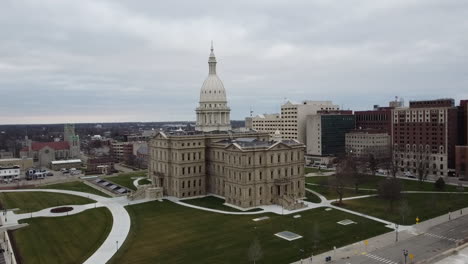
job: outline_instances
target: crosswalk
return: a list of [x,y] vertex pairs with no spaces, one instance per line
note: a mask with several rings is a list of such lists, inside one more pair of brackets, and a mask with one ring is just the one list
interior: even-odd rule
[[435,238],[447,240],[454,242],[458,242],[457,241],[456,239],[443,236],[434,234],[432,233],[424,233],[425,236],[433,237]]
[[393,261],[376,255],[370,254],[365,254],[365,256],[378,261],[382,263],[391,264],[398,264],[398,263]]

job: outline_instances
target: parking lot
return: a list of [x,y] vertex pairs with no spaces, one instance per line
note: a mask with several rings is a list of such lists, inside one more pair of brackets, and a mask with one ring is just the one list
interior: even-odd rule
[[69,173],[64,173],[60,171],[57,171],[46,169],[48,172],[52,172],[54,176],[46,176],[42,179],[35,179],[27,180],[26,178],[25,171],[22,171],[20,176],[20,180],[14,180],[8,183],[4,182],[0,182],[0,188],[11,187],[21,188],[23,186],[39,185],[48,184],[68,181],[75,180],[84,175],[81,173],[76,175],[72,175]]

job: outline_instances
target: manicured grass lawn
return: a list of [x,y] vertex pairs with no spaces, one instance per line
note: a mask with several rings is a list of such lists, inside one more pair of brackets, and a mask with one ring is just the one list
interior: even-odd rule
[[[421,183],[418,181],[412,180],[398,179],[402,182],[403,190],[406,191],[440,191],[434,188],[434,183],[430,182],[425,182]],[[360,188],[377,189],[379,182],[385,179],[385,177],[377,176],[369,176],[364,177],[363,183],[359,185]],[[328,185],[328,182],[331,176],[317,176],[313,177],[306,177],[306,182],[311,183],[324,185]],[[457,191],[457,186],[447,185],[443,191]],[[354,188],[354,184],[350,183],[346,185]],[[465,191],[468,191],[468,188],[465,188]]]
[[[219,198],[212,196],[209,196],[205,197],[192,199],[182,200],[182,202],[190,204],[208,208],[226,211],[238,212],[242,212],[242,211],[229,206],[224,205],[225,201],[224,199]],[[243,212],[248,212],[259,211],[263,209],[255,208],[257,209],[253,209]]]
[[[321,194],[327,198],[329,200],[334,199],[338,199],[338,195],[336,191],[336,190],[329,186],[325,185],[306,185],[306,188],[313,190]],[[343,198],[357,196],[374,194],[378,194],[377,193],[376,191],[364,190],[360,190],[356,193],[354,189],[345,189],[344,191]]]
[[305,200],[313,203],[320,203],[321,201],[321,199],[316,195],[310,192],[306,191],[306,197],[308,198]]
[[82,192],[94,194],[106,197],[110,197],[110,196],[85,184],[85,183],[78,181],[73,181],[75,182],[60,183],[58,184],[46,185],[38,187],[40,189],[53,189],[68,190]]
[[[178,205],[168,201],[160,202],[156,201],[126,207],[131,216],[132,224],[130,234],[125,243],[109,263],[131,264],[148,263],[251,263],[248,259],[248,250],[254,238],[258,238],[263,254],[263,258],[255,263],[288,263],[298,260],[302,257],[309,257],[312,251],[316,254],[357,241],[363,240],[390,231],[383,224],[336,210],[326,211],[322,209],[317,209],[300,212],[301,218],[294,219],[291,215],[284,216],[272,214],[250,215],[227,215],[203,211]],[[273,235],[285,230],[297,233],[305,237],[290,242]],[[348,219],[358,223],[348,226],[339,225],[335,222]],[[262,216],[270,216],[268,220],[255,222],[251,219]],[[301,253],[300,249],[304,249],[305,253]]]
[[63,205],[78,205],[92,203],[96,201],[87,198],[73,195],[57,193],[45,192],[2,192],[0,195],[0,202],[3,208],[7,208],[10,209],[15,208],[19,208],[20,210],[14,212],[16,213],[35,212],[46,208],[58,206]]
[[28,223],[29,226],[21,228],[13,232],[17,247],[24,263],[53,264],[76,263],[83,263],[87,258],[93,254],[106,238],[112,227],[113,220],[110,211],[106,208],[99,208],[95,209],[91,209],[75,215],[61,217],[39,218],[33,218],[19,221],[22,223]]
[[144,185],[153,183],[149,180],[147,179],[142,179],[138,181],[139,185]]
[[[367,214],[390,221],[408,225],[411,224],[415,224],[416,217],[419,217],[420,221],[423,221],[448,213],[450,210],[457,214],[458,210],[462,208],[468,207],[468,194],[404,194],[402,199],[394,203],[394,209],[390,212],[390,205],[389,201],[376,197],[344,201],[344,207],[351,210]],[[407,206],[403,206],[406,202]]]
[[312,173],[328,172],[333,171],[331,170],[323,169],[315,168],[305,167],[305,174]]
[[125,173],[122,173],[117,176],[110,177],[106,177],[105,179],[112,182],[117,184],[128,188],[132,190],[136,190],[137,189],[133,184],[134,179],[131,178],[136,177],[145,177],[147,176],[147,172],[148,171],[145,170],[141,171]]

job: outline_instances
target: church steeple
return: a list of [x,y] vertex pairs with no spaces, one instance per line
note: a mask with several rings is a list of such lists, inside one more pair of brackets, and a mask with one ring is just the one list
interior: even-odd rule
[[214,51],[213,45],[213,41],[211,41],[211,51],[208,62],[209,66],[209,74],[216,74],[216,58],[213,51]]

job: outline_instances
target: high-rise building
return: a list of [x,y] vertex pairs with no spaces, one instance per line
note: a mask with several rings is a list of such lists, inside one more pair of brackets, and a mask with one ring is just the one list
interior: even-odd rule
[[320,156],[337,156],[345,154],[345,134],[354,129],[355,129],[355,117],[352,113],[352,111],[326,111],[320,112],[320,111],[315,115],[311,115],[307,117],[307,147],[306,151],[307,155]]
[[462,146],[464,145],[468,145],[468,100],[461,100],[458,109],[458,130],[459,128],[458,142],[457,144]]
[[307,142],[306,132],[307,120],[307,116],[311,115],[315,115],[318,111],[339,110],[339,106],[334,104],[330,101],[304,101],[301,103],[293,103],[289,101],[281,106],[281,115],[283,126],[281,132],[283,138],[288,139],[296,139],[300,142],[306,144]]
[[356,129],[346,133],[346,153],[354,157],[361,158],[368,158],[372,155],[376,160],[381,160],[391,158],[390,152],[391,140],[390,135],[386,132],[381,130],[363,129]]
[[426,170],[429,175],[447,176],[450,169],[454,169],[455,163],[455,147],[457,140],[457,109],[454,105],[454,99],[436,99],[438,100],[416,101],[411,101],[409,107],[405,108],[397,108],[392,111],[392,135],[394,158],[397,159],[401,171],[409,171],[413,173],[418,173],[418,169],[422,170]]
[[383,107],[378,105],[374,105],[373,110],[356,111],[354,112],[356,119],[356,129],[364,129],[381,130],[386,132],[391,135],[392,123],[392,109],[404,107],[404,102],[403,98],[396,97],[394,101],[390,101],[388,107]]
[[459,178],[464,178],[462,179],[468,180],[468,146],[456,146],[455,161],[456,159],[455,165],[456,173]]
[[277,113],[275,114],[263,114],[252,117],[246,118],[246,121],[249,120],[251,125],[249,126],[246,125],[247,128],[255,130],[261,132],[265,132],[269,134],[270,136],[274,136],[276,131],[280,131],[281,133],[282,126],[282,122],[281,115]]

